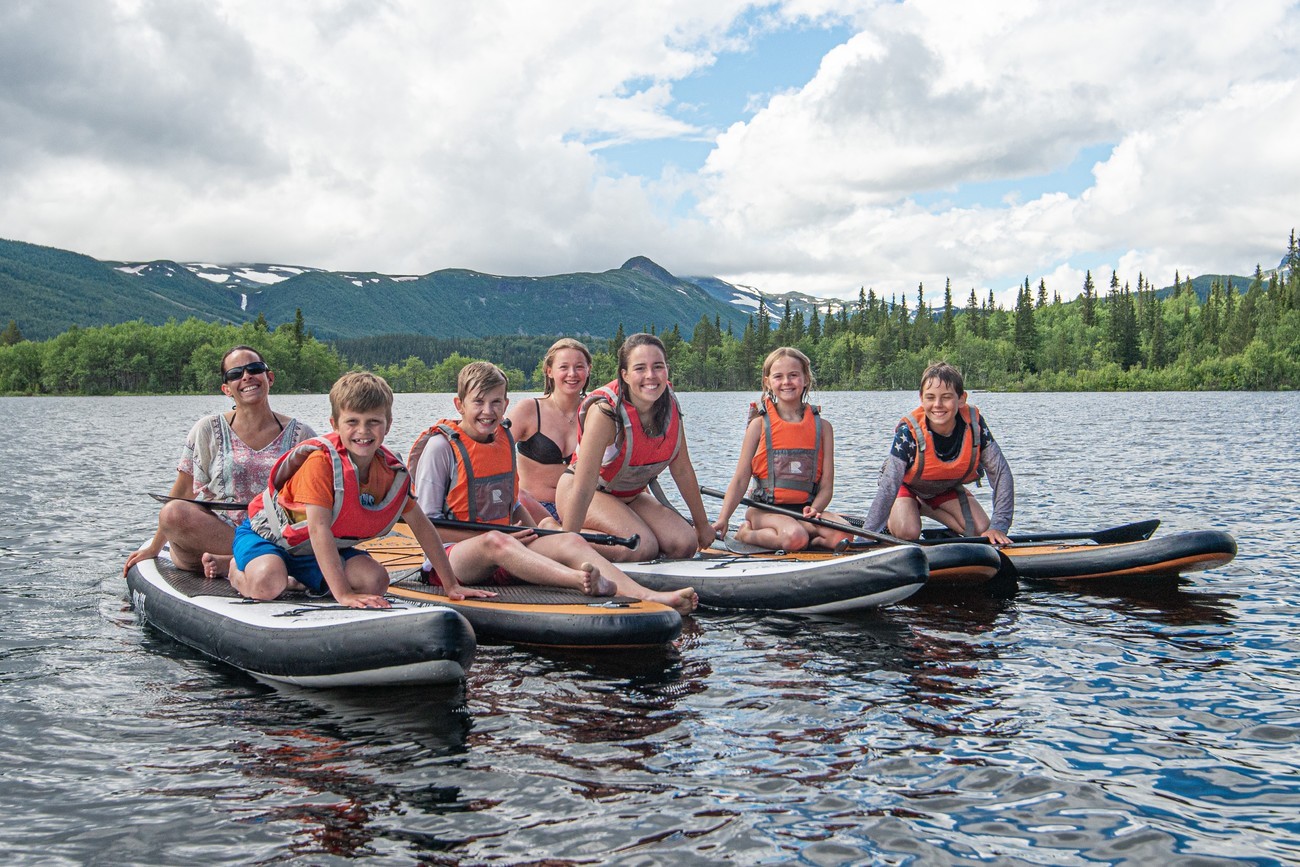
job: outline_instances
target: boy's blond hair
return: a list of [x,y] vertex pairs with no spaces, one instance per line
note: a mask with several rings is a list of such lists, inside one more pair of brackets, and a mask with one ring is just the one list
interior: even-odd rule
[[507,385],[508,381],[503,371],[493,363],[485,361],[474,361],[464,366],[458,374],[457,383],[457,395],[459,399],[464,400],[471,394],[489,391],[498,387]]
[[921,378],[920,391],[924,392],[926,383],[932,380],[936,380],[940,383],[951,387],[959,397],[965,393],[963,374],[954,366],[945,362],[933,362],[924,371]]
[[383,378],[368,371],[354,371],[345,374],[334,383],[330,390],[331,418],[336,421],[344,411],[363,413],[383,407],[387,421],[391,424],[392,418],[393,393],[390,386]]

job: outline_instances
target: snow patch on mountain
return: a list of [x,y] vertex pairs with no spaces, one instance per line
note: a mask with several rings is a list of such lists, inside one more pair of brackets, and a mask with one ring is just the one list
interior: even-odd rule
[[[295,276],[307,273],[332,273],[360,288],[388,283],[410,282],[422,279],[420,275],[379,275],[327,271],[323,269],[262,263],[238,263],[223,265],[210,262],[179,263],[158,261],[148,263],[130,262],[114,263],[120,272],[131,275],[176,276],[184,270],[212,283],[240,293],[240,310],[247,310],[249,297]],[[815,308],[824,315],[828,311],[837,311],[848,302],[822,300],[797,292],[769,296],[753,286],[729,283],[716,277],[696,276],[675,277],[665,269],[645,257],[634,257],[621,266],[670,284],[675,292],[687,295],[678,280],[692,283],[713,297],[749,314],[757,313],[762,303],[772,316],[780,316],[787,302],[796,310],[808,314]],[[538,281],[538,276],[525,276],[525,280]],[[486,275],[501,280],[499,275]]]

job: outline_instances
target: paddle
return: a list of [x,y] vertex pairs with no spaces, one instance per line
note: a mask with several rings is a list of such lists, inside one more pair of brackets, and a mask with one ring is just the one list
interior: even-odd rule
[[[562,534],[567,531],[554,529],[474,522],[439,518],[430,520],[435,527],[472,531],[488,531],[515,532],[526,529],[534,532],[539,536]],[[608,534],[589,532],[578,532],[579,536],[592,544],[618,546],[635,549],[639,543],[639,535],[635,534],[630,537],[623,538]]]
[[150,493],[149,496],[160,502],[178,501],[190,503],[214,510],[242,511],[247,510],[249,504],[220,501],[210,501],[177,497]]
[[[1160,519],[1152,519],[1095,531],[1072,531],[1009,535],[1011,543],[1030,544],[1044,542],[1076,540],[1092,540],[1099,544],[1108,544],[1141,541],[1150,538],[1160,524]],[[957,542],[973,542],[988,541],[985,537],[963,537],[938,535],[952,531],[933,529],[928,529],[923,532],[926,542],[940,543]]]
[[[524,529],[532,529],[538,536],[555,535],[566,531],[533,527],[529,528],[476,522],[467,522],[450,519],[434,519],[430,522],[436,526],[471,531],[495,531],[512,532]],[[639,543],[639,534],[624,538],[608,534],[589,532],[581,532],[577,534],[592,544],[618,546],[635,549]],[[148,495],[160,502],[175,501],[189,502],[215,510],[230,510],[239,511],[248,509],[248,503],[234,503],[215,501],[206,501],[155,494]]]
[[[740,504],[786,516],[818,526],[857,536],[891,544],[906,545],[918,544],[917,542],[905,540],[891,535],[873,532],[847,524],[816,518],[805,517],[802,512],[771,504],[762,503],[747,497],[740,497]],[[714,489],[701,486],[700,490],[702,494],[725,500],[725,493]]]

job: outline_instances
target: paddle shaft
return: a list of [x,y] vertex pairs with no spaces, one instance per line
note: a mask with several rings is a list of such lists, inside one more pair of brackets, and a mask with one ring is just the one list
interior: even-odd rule
[[212,510],[241,511],[247,510],[249,503],[242,503],[201,500],[149,493],[149,496],[160,502],[178,501],[195,504]]
[[[523,530],[531,530],[539,536],[562,534],[567,531],[546,528],[506,525],[437,518],[430,521],[436,527],[469,531],[497,531],[511,533]],[[608,534],[589,532],[580,532],[575,534],[593,544],[625,547],[634,550],[639,543],[639,535],[635,534],[630,537],[623,538]]]
[[[1047,532],[1028,534],[1013,534],[1008,536],[1012,543],[1025,544],[1060,541],[1089,540],[1102,544],[1141,541],[1149,538],[1161,522],[1157,518],[1118,526],[1101,530],[1083,531]],[[973,542],[988,541],[983,537],[961,537],[954,536],[928,539],[927,542],[943,543],[952,542]]]
[[[772,504],[763,503],[747,497],[740,497],[740,504],[789,517],[818,526],[857,536],[891,544],[914,545],[919,543],[906,540],[887,534],[877,533],[850,525],[818,518],[806,517],[802,512]],[[725,499],[725,493],[714,489],[701,486],[701,493],[719,499]]]
[[[447,519],[431,519],[434,526],[471,531],[492,531],[513,532],[525,529],[531,529],[539,536],[553,535],[565,532],[561,530],[503,525]],[[639,535],[635,534],[630,537],[624,538],[609,534],[582,532],[577,534],[592,544],[618,546],[635,549],[639,543]],[[182,498],[156,494],[149,495],[159,502],[178,501],[187,502],[215,510],[243,511],[248,508],[248,503],[233,503]]]

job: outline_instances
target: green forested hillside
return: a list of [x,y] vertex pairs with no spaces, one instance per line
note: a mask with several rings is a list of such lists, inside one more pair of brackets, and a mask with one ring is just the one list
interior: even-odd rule
[[215,321],[247,321],[251,316],[239,312],[238,301],[227,291],[197,277],[176,263],[152,263],[143,274],[129,275],[115,269],[112,264],[62,250],[0,239],[0,321],[15,320],[26,337],[44,340],[75,326],[97,325],[138,319],[158,325],[170,319],[194,316]]
[[621,323],[689,325],[705,314],[741,327],[744,313],[643,259],[632,259],[621,268],[597,274],[581,273],[540,277],[503,277],[452,268],[416,278],[395,278],[374,274],[343,275],[321,272],[301,274],[249,298],[249,312],[260,313],[271,323],[291,320],[294,309],[302,309],[316,334],[324,338],[351,338],[399,332],[450,338],[513,334],[562,334],[612,336]]
[[80,254],[0,239],[0,323],[13,319],[25,337],[47,339],[74,327],[89,327],[138,320],[153,324],[190,317],[238,325],[261,316],[273,327],[291,321],[300,309],[320,338],[340,339],[399,333],[455,338],[511,334],[565,334],[612,336],[621,322],[686,327],[705,315],[740,328],[745,320],[742,310],[638,256],[613,271],[537,277],[502,277],[454,268],[411,277],[282,268],[295,276],[265,284],[231,280],[230,286],[197,276],[184,266],[166,261],[130,265],[99,261]]

